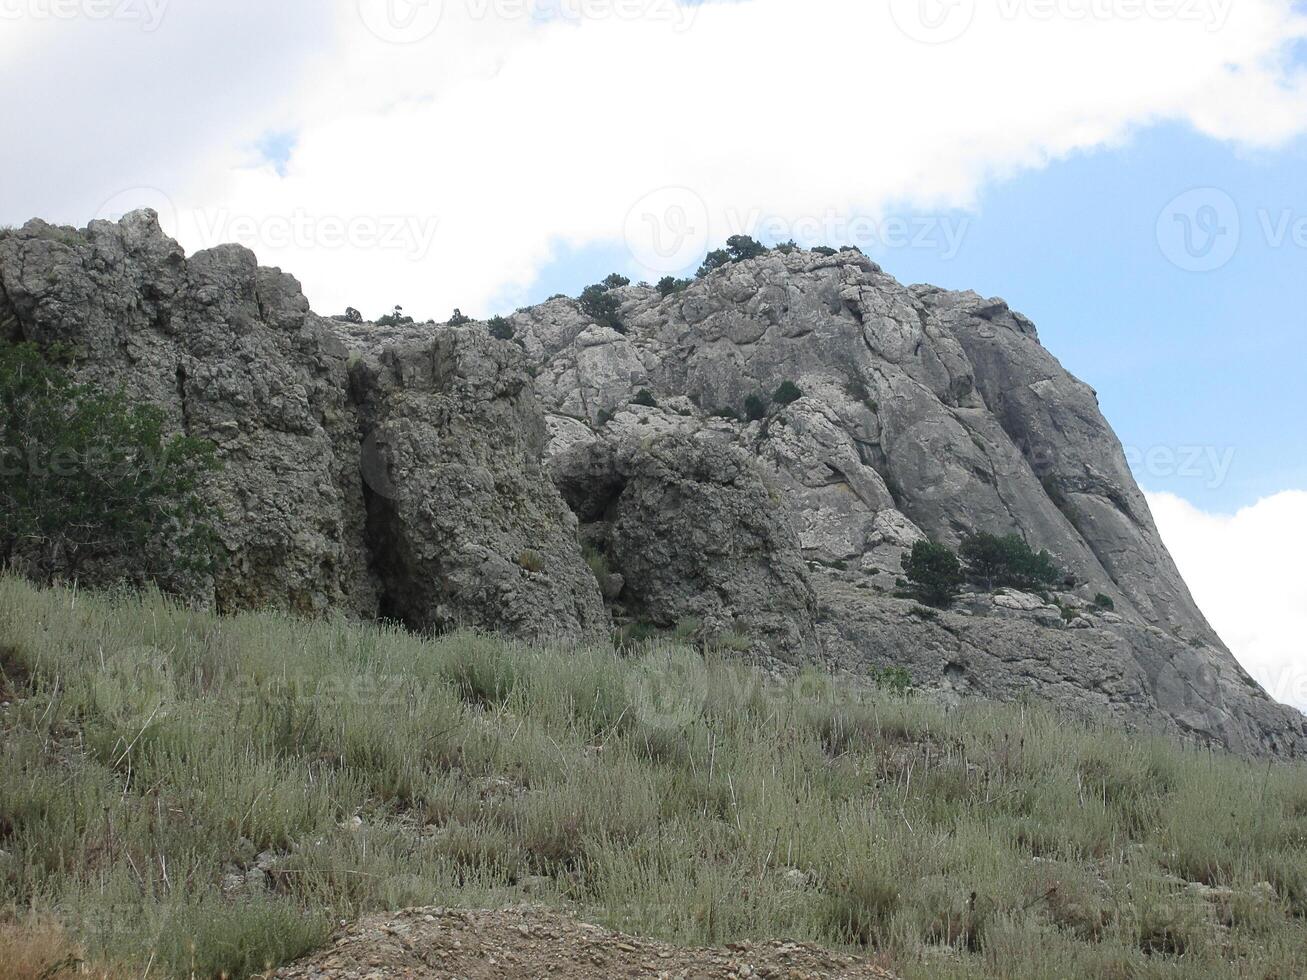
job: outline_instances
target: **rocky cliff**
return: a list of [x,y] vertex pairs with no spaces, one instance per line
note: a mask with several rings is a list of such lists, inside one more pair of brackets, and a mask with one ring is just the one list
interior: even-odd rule
[[[1077,712],[1261,754],[1307,752],[1303,715],[1274,704],[1240,668],[1198,611],[1166,550],[1092,390],[1066,373],[1040,343],[1034,325],[999,300],[899,284],[859,253],[776,252],[725,267],[667,296],[644,285],[616,288],[618,329],[598,323],[573,300],[557,299],[511,316],[512,341],[494,340],[485,325],[382,327],[341,323],[312,314],[295,280],[232,245],[186,257],[147,211],[78,231],[33,222],[0,238],[0,337],[75,345],[80,375],[164,406],[178,429],[213,440],[225,465],[208,492],[221,514],[222,563],[203,597],[224,609],[264,606],[396,617],[420,629],[468,625],[526,636],[598,637],[616,620],[692,630],[794,662],[818,657],[855,672],[902,666],[919,686],[954,695],[1043,698]],[[902,552],[924,536],[952,544],[978,530],[1017,534],[1052,553],[1069,574],[1066,591],[1044,598],[1015,593],[965,595],[955,610],[930,616],[894,593]],[[800,397],[757,408],[787,381]],[[1113,613],[1092,606],[1099,592],[1115,601]]]

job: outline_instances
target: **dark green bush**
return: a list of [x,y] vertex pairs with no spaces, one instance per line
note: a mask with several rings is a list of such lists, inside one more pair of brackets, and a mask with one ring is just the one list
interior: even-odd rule
[[84,577],[92,581],[153,581],[167,589],[179,587],[185,578],[211,570],[212,517],[196,493],[205,474],[216,467],[213,445],[201,439],[165,436],[166,413],[154,406],[135,403],[122,392],[110,393],[74,381],[58,361],[64,351],[43,352],[34,345],[0,343],[0,563],[15,559],[40,579]]
[[632,400],[631,404],[644,407],[654,408],[658,408],[658,403],[654,395],[647,389],[641,389]]
[[627,330],[620,317],[620,301],[602,284],[586,287],[579,300],[582,311],[600,325],[606,326],[622,334]]
[[608,289],[612,289],[624,287],[630,285],[630,279],[617,273],[612,273],[603,280],[602,285]]
[[793,240],[785,242],[779,243],[775,246],[775,250],[783,254],[787,255],[791,254],[799,249],[798,243]]
[[788,405],[798,400],[803,397],[803,391],[792,381],[787,380],[782,382],[773,395],[772,399],[776,404],[783,405]]
[[508,320],[501,316],[494,316],[488,322],[488,327],[490,335],[497,339],[505,341],[511,340],[515,334],[515,329],[512,324]]
[[465,325],[472,322],[472,319],[462,313],[461,309],[455,308],[451,317],[447,322],[447,325],[456,327]]
[[765,417],[768,411],[771,402],[764,395],[758,394],[754,394],[747,397],[745,403],[745,417],[750,421],[758,421]]
[[812,249],[813,253],[826,257],[831,257],[838,254],[837,250],[828,246],[817,246]]
[[725,248],[709,252],[697,274],[697,278],[704,278],[713,272],[729,264],[755,258],[767,253],[768,249],[748,235],[735,235],[728,239]]
[[710,251],[695,276],[701,279],[706,277],[715,271],[731,263],[731,256],[725,249]]
[[744,261],[761,256],[767,253],[768,249],[751,237],[746,235],[735,235],[727,239],[727,250],[733,262]]
[[397,304],[394,307],[391,313],[381,317],[375,322],[379,326],[396,326],[414,324],[414,319],[410,316],[406,316],[403,311],[403,307]]
[[1063,580],[1064,575],[1047,551],[1034,552],[1018,534],[1002,536],[982,532],[964,538],[960,551],[969,580],[992,590],[998,587],[1009,587],[1028,590],[1051,588]]
[[672,276],[667,276],[659,281],[656,288],[663,298],[685,290],[691,284],[690,280],[677,278]]
[[1094,599],[1094,606],[1101,610],[1111,611],[1115,609],[1115,604],[1113,599],[1109,596],[1100,592]]
[[918,541],[911,552],[903,556],[902,565],[913,593],[925,604],[940,607],[947,607],[959,592],[964,581],[961,565],[956,554],[945,545],[930,541]]

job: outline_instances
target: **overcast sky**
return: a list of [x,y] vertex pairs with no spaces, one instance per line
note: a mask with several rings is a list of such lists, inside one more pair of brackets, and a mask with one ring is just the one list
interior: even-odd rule
[[1046,344],[1099,392],[1158,511],[1163,531],[1204,607],[1242,659],[1281,697],[1307,707],[1303,620],[1281,612],[1307,609],[1307,576],[1270,589],[1253,587],[1284,540],[1307,527],[1301,402],[1307,251],[1307,76],[1303,11],[1285,0],[743,0],[696,4],[640,0],[0,0],[0,223],[37,216],[78,225],[148,204],[189,250],[237,240],[299,277],[319,312],[356,306],[372,317],[399,302],[419,317],[497,313],[620,270],[641,279],[692,268],[729,234],[862,246],[899,277],[1002,295],[1038,321]]

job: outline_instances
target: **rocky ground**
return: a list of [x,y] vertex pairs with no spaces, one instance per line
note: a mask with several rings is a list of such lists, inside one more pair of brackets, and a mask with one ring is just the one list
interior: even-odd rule
[[551,977],[563,980],[611,980],[615,978],[648,978],[652,980],[743,980],[747,978],[859,980],[893,980],[894,975],[869,961],[793,942],[736,943],[722,949],[687,949],[627,936],[555,912],[527,907],[495,912],[421,909],[370,917],[341,930],[326,949],[272,975],[279,980],[474,980]]

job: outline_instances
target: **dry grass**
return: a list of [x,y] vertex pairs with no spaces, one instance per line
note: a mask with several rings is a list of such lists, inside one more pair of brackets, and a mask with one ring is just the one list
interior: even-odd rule
[[527,901],[575,908],[615,929],[695,946],[776,937],[875,951],[905,977],[1296,978],[1307,976],[1307,775],[1301,767],[1260,766],[1159,741],[1078,726],[1037,708],[969,704],[957,710],[811,672],[779,685],[720,656],[657,640],[628,652],[520,646],[466,633],[428,640],[396,630],[262,614],[221,618],[180,609],[157,596],[91,597],[0,578],[0,633],[10,674],[23,677],[23,699],[0,718],[0,908],[54,912],[89,956],[170,977],[252,976],[321,945],[336,921],[379,910],[430,905],[501,907]]
[[65,927],[53,916],[29,913],[19,918],[0,920],[0,974],[8,980],[71,980],[76,977],[85,980],[128,980],[139,976],[139,970],[122,966],[116,967],[86,962],[83,948],[70,938]]

